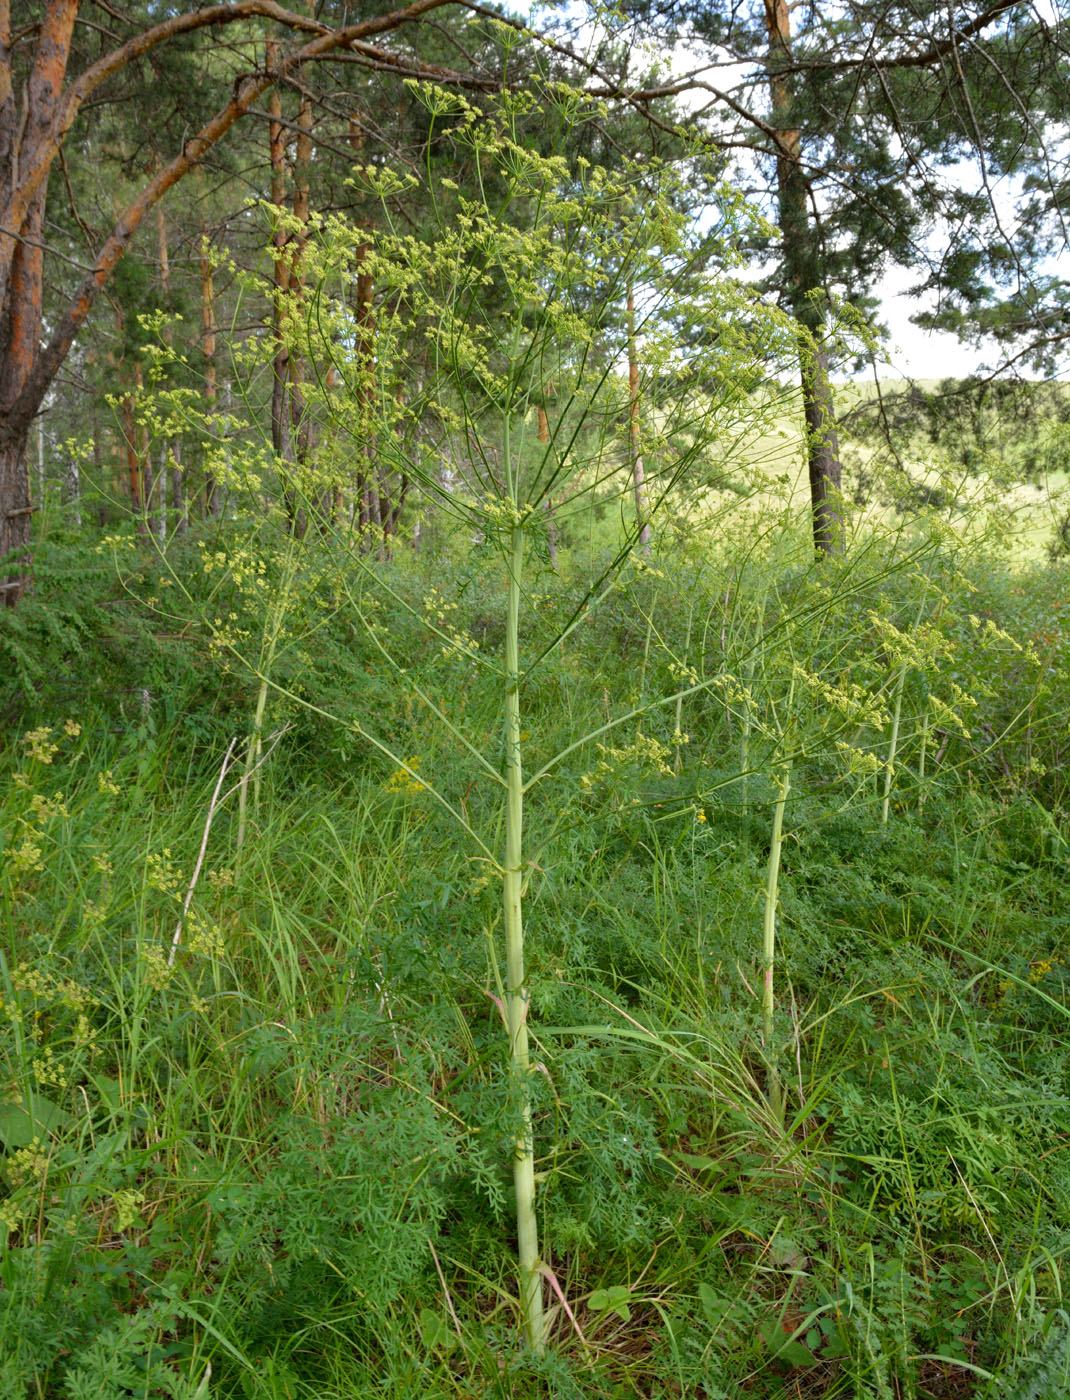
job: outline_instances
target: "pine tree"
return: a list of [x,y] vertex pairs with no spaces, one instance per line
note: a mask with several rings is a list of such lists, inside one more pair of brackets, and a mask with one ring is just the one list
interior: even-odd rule
[[[156,21],[154,7],[143,3],[125,20],[106,5],[106,25],[77,26],[81,11],[95,8],[90,0],[37,0],[33,7],[19,6],[20,29],[13,29],[10,0],[0,0],[0,560],[14,555],[13,575],[0,584],[6,603],[15,603],[25,585],[32,510],[28,448],[33,422],[95,304],[146,217],[169,190],[199,165],[268,89],[301,73],[302,66],[342,50],[403,74],[419,74],[425,66],[409,52],[392,52],[373,40],[405,28],[451,0],[421,0],[333,28],[320,19],[291,13],[271,0],[247,0],[195,9]],[[45,323],[46,291],[54,279],[45,275],[48,238],[67,138],[72,131],[84,140],[94,119],[90,99],[114,91],[118,82],[140,94],[150,127],[159,114],[147,99],[170,51],[192,64],[198,81],[179,85],[172,117],[183,131],[163,162],[130,171],[130,194],[94,245],[80,282],[62,283]],[[264,37],[250,38],[241,23],[256,19],[263,34],[289,34],[273,69],[264,65]],[[201,46],[206,34],[231,29],[235,37],[227,55],[232,67],[215,61],[215,52]],[[65,264],[62,256],[48,259],[60,275]],[[214,96],[217,106],[206,115],[205,103]]]
[[[842,545],[839,456],[829,365],[837,307],[845,305],[877,327],[873,289],[890,262],[916,270],[919,290],[942,297],[940,312],[919,319],[975,336],[988,332],[1024,344],[1023,354],[1051,352],[1070,338],[1067,281],[1040,271],[1045,258],[1066,246],[1067,162],[1057,134],[1070,78],[1067,20],[1049,23],[1023,0],[999,0],[987,5],[854,1],[835,9],[770,0],[741,5],[705,0],[665,8],[638,0],[630,6],[637,23],[710,54],[709,109],[696,120],[708,139],[735,156],[741,182],[760,180],[774,205],[781,235],[770,285],[796,320],[816,548],[831,553]],[[725,71],[735,76],[731,87],[718,74]]]

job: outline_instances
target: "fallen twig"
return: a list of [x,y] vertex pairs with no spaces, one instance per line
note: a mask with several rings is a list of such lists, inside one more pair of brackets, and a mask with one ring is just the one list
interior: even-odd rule
[[200,848],[194,869],[183,904],[182,910],[173,937],[167,965],[172,968],[180,944],[182,932],[205,855],[212,822],[219,803],[219,795],[232,759],[233,752],[238,740],[236,735],[231,740],[225,755],[207,815]]

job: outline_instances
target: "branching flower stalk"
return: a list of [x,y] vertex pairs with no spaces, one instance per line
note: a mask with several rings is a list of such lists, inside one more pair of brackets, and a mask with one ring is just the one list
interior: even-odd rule
[[646,497],[645,474],[642,451],[640,419],[639,374],[636,341],[634,285],[629,280],[627,290],[627,345],[629,372],[629,434],[635,507],[638,532],[638,542],[645,554],[650,555],[650,528]]
[[782,1094],[773,1043],[775,1002],[774,993],[774,973],[776,946],[776,916],[782,844],[784,814],[790,788],[791,768],[787,766],[780,769],[775,779],[777,795],[774,805],[772,830],[767,868],[764,907],[762,956],[763,968],[762,997],[762,1037],[767,1059],[768,1095],[770,1106],[779,1117],[783,1110]]
[[[895,696],[887,757],[885,761],[881,815],[881,826],[886,825],[889,818],[890,796],[894,778],[895,764],[898,744],[904,687],[910,661],[909,657],[904,657],[898,669],[895,688]],[[926,600],[924,594],[914,623],[914,635],[918,630],[925,610]]]
[[239,852],[245,843],[246,814],[248,816],[249,778],[252,778],[253,811],[259,811],[260,799],[260,755],[263,751],[263,718],[267,705],[267,691],[280,630],[279,623],[273,622],[260,655],[259,675],[260,683],[256,698],[256,706],[252,716],[252,731],[245,749],[245,761],[238,790],[238,834],[236,846]]
[[740,789],[741,817],[746,821],[749,796],[750,748],[752,728],[752,691],[755,669],[758,657],[757,644],[748,658],[744,678],[744,689],[742,701],[743,713],[740,728]]
[[[673,741],[674,748],[673,769],[678,776],[682,768],[682,751],[685,741],[685,737],[683,733],[683,692],[677,694],[675,706]],[[690,653],[691,638],[694,615],[694,608],[689,608],[685,645],[685,655]]]
[[887,825],[890,805],[890,797],[893,781],[900,726],[904,686],[908,667],[905,661],[899,667],[896,683],[891,731],[889,741],[888,752],[885,760],[881,814],[881,825]]
[[[504,95],[498,114],[474,109],[461,95],[415,84],[433,119],[449,118],[442,136],[501,184],[467,195],[451,181],[427,181],[424,192],[444,217],[434,241],[416,240],[395,216],[394,203],[420,180],[369,166],[353,180],[382,206],[375,236],[337,216],[310,219],[303,254],[310,294],[286,324],[305,373],[324,363],[337,372],[300,386],[318,429],[311,458],[281,484],[323,519],[320,538],[340,551],[331,589],[362,620],[367,641],[396,672],[480,781],[502,789],[490,834],[427,768],[419,768],[353,713],[342,719],[350,733],[439,805],[501,880],[505,958],[492,961],[502,1000],[517,1113],[512,1149],[522,1333],[534,1353],[548,1347],[542,1280],[553,1276],[540,1258],[523,902],[533,835],[525,830],[524,792],[549,780],[568,758],[652,709],[670,705],[710,684],[686,675],[676,693],[638,704],[543,755],[525,781],[520,691],[612,591],[621,572],[644,546],[643,527],[717,437],[720,411],[746,405],[760,348],[790,332],[737,283],[705,272],[681,295],[689,270],[733,263],[741,229],[764,226],[728,186],[715,193],[721,216],[717,228],[692,236],[684,177],[666,166],[651,190],[651,172],[624,164],[617,174],[541,153],[549,114],[561,124],[562,144],[578,120],[601,120],[597,109],[561,91]],[[373,431],[382,468],[414,481],[445,522],[492,549],[502,567],[505,661],[484,654],[456,616],[457,604],[436,595],[416,607],[316,503]],[[652,441],[639,520],[627,523],[608,563],[599,564],[580,601],[554,627],[545,627],[522,668],[521,629],[527,610],[523,570],[552,498],[563,519],[582,520],[597,501],[629,501],[635,485],[629,430],[639,385],[620,370],[631,337],[642,337],[644,372],[661,384],[681,387]],[[378,597],[412,617],[438,649],[433,665],[462,666],[495,678],[503,727],[504,759],[486,752],[487,736],[436,702],[378,617]],[[277,658],[290,642],[285,589],[262,634],[258,662],[244,661],[260,685],[245,766],[248,785],[256,771],[269,690],[331,719],[327,708],[279,683]],[[355,331],[350,293],[354,266],[375,279],[377,353],[370,363]],[[679,351],[679,319],[684,303],[695,324],[737,326],[733,337],[709,336],[703,373]],[[397,381],[409,362],[426,364],[419,394],[399,403]],[[533,405],[544,399],[549,376],[556,386],[552,409],[525,437]],[[622,326],[619,313],[630,285],[643,289],[642,310]],[[413,454],[409,421],[435,425]]]
[[294,551],[297,545],[291,533],[287,538],[283,572],[283,581],[277,597],[270,606],[257,671],[260,679],[252,727],[248,742],[239,789],[239,813],[236,849],[240,853],[244,844],[247,822],[248,788],[252,779],[254,812],[259,809],[260,793],[260,774],[264,720],[271,675],[277,650],[291,599],[295,568]]
[[[919,810],[924,807],[927,795],[926,782],[926,766],[930,721],[930,714],[927,704],[922,714],[920,746],[917,781],[919,792],[918,804]],[[925,700],[929,698],[926,693]]]

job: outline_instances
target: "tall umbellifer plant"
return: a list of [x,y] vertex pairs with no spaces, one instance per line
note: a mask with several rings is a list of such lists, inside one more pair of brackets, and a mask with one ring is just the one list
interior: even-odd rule
[[[760,222],[732,190],[718,189],[701,235],[694,235],[683,192],[694,177],[666,166],[622,164],[610,172],[569,154],[578,125],[606,118],[585,99],[554,85],[503,98],[482,110],[438,88],[413,86],[429,110],[428,156],[422,178],[378,167],[355,171],[354,181],[382,202],[376,228],[313,216],[306,225],[304,302],[278,318],[308,376],[301,390],[317,447],[299,467],[279,463],[280,479],[318,525],[308,542],[338,552],[335,591],[364,623],[367,636],[484,783],[498,790],[497,813],[485,829],[433,773],[401,757],[364,716],[338,716],[456,820],[501,890],[504,963],[497,971],[518,1111],[512,1150],[521,1312],[526,1339],[536,1352],[547,1345],[544,1280],[551,1276],[540,1252],[523,899],[533,854],[525,843],[524,796],[551,778],[563,760],[638,714],[622,714],[530,765],[528,750],[538,752],[537,722],[525,712],[525,687],[607,594],[639,542],[639,531],[716,440],[722,410],[745,405],[765,343],[781,326],[738,281],[723,276],[741,227]],[[409,601],[346,497],[367,484],[369,463],[404,480],[440,525],[448,520],[497,561],[503,652],[488,656],[454,619],[453,603],[434,593],[421,607]],[[621,506],[619,539],[548,641],[544,624],[534,656],[524,648],[533,557],[546,551],[547,503],[553,498],[556,524],[615,494]],[[435,641],[439,665],[482,668],[499,694],[503,742],[487,750],[485,736],[435,701],[379,622],[375,591],[418,620]],[[656,408],[645,427],[647,495],[643,523],[625,508],[631,489],[629,339],[642,344],[642,363]],[[703,322],[705,350],[685,360],[676,349],[682,316]],[[435,228],[429,239],[411,233],[417,205]],[[358,273],[375,303],[353,306]],[[263,686],[283,688],[253,662]],[[629,288],[636,311],[625,322]]]
[[[737,594],[726,630],[722,672],[715,681],[739,733],[739,788],[743,804],[759,799],[770,816],[769,848],[762,899],[761,971],[761,1034],[771,1108],[781,1115],[785,1106],[775,1025],[778,903],[784,843],[794,823],[792,802],[820,789],[837,792],[836,813],[879,801],[881,825],[886,824],[904,742],[920,742],[922,768],[929,716],[936,715],[947,730],[969,737],[963,720],[976,702],[951,675],[954,644],[934,618],[949,608],[951,600],[934,579],[941,533],[915,533],[907,547],[861,551],[831,569],[828,561],[784,573],[781,583],[770,568],[736,566]],[[925,702],[915,731],[907,725],[907,683],[912,673],[931,680],[917,697]],[[882,607],[864,612],[867,645],[856,646],[858,599],[875,593]],[[793,530],[780,550],[771,536],[772,557],[789,560],[792,539],[798,549],[798,532]],[[748,776],[762,774],[758,795],[746,785]]]
[[[318,402],[329,425],[323,440],[348,436],[366,445],[370,405],[377,405],[376,453],[406,453],[405,467],[437,509],[486,542],[500,563],[503,658],[488,658],[438,610],[424,620],[442,639],[443,651],[490,670],[498,683],[503,739],[500,768],[460,726],[424,696],[440,723],[501,792],[501,844],[477,832],[425,771],[419,775],[466,829],[501,886],[505,952],[502,986],[509,1059],[519,1107],[513,1154],[521,1313],[526,1337],[536,1352],[546,1345],[542,1261],[538,1236],[524,932],[524,891],[530,868],[524,828],[524,797],[534,783],[547,781],[565,753],[548,756],[528,775],[526,744],[539,742],[525,727],[524,691],[533,673],[582,621],[638,543],[639,524],[626,515],[618,550],[572,615],[535,657],[525,656],[522,630],[531,555],[544,549],[546,501],[567,500],[557,519],[585,508],[591,494],[630,491],[628,337],[642,334],[645,370],[658,382],[661,416],[648,437],[648,516],[716,432],[718,403],[688,390],[689,382],[721,384],[720,397],[738,402],[752,378],[753,308],[741,288],[721,276],[739,223],[752,217],[726,190],[719,197],[715,232],[693,243],[681,205],[679,175],[668,169],[598,168],[565,154],[578,122],[593,115],[575,95],[557,89],[505,99],[490,113],[430,87],[421,91],[431,118],[432,142],[446,142],[469,177],[467,195],[449,176],[418,192],[439,216],[434,240],[426,243],[396,229],[398,201],[411,194],[381,172],[363,171],[356,177],[383,197],[382,231],[368,247],[368,231],[327,220],[319,244],[319,290],[312,304],[308,363],[334,362],[339,391],[320,386]],[[674,328],[659,315],[668,303],[679,322],[675,293],[698,257],[712,269],[694,296],[693,313],[725,331],[706,340],[719,363],[699,376],[675,352]],[[374,353],[347,354],[354,342],[345,290],[348,270],[358,261],[379,290]],[[427,386],[405,412],[437,426],[437,438],[415,460],[398,414],[398,382],[405,362],[427,365]],[[620,309],[632,288],[640,289],[635,325],[621,326]],[[555,384],[552,411],[539,420],[546,382]],[[345,585],[357,604],[360,593],[348,573]],[[365,738],[388,753],[362,724]]]

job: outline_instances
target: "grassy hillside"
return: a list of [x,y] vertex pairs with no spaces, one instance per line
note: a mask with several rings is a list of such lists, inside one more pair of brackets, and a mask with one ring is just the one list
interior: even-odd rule
[[[756,539],[750,515],[685,538],[679,523],[611,589],[589,592],[606,565],[597,533],[536,564],[521,616],[525,661],[538,659],[564,615],[588,618],[527,677],[521,694],[528,775],[564,755],[527,793],[526,891],[534,1143],[550,1349],[538,1357],[520,1339],[510,1175],[520,1104],[502,1024],[501,899],[490,859],[500,835],[502,614],[493,549],[443,540],[385,562],[335,555],[316,538],[262,591],[242,585],[243,535],[177,544],[168,563],[124,549],[120,589],[104,556],[58,540],[41,550],[39,589],[10,624],[0,796],[5,837],[2,883],[0,1393],[14,1397],[312,1397],[1056,1396],[1070,1393],[1063,1273],[1070,1214],[1066,774],[1069,679],[1064,566],[1010,571],[1001,557],[917,530],[814,570],[791,522]],[[265,759],[242,796],[235,789],[258,695],[255,658],[284,577],[289,601],[263,726]],[[763,932],[777,848],[773,1021],[762,1020]],[[187,590],[185,623],[168,594]]]

